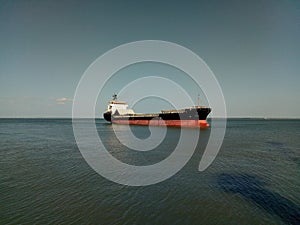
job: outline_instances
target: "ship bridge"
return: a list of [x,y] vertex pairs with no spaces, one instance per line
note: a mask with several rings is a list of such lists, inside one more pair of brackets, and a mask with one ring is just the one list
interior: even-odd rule
[[128,106],[127,102],[121,101],[117,101],[117,97],[115,94],[113,97],[113,100],[109,102],[107,109],[107,112],[111,112],[112,115],[116,114],[123,115],[134,114],[134,112],[133,110],[128,108]]

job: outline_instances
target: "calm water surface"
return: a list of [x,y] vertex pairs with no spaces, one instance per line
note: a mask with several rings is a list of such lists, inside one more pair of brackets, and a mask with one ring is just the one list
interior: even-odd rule
[[[229,120],[223,145],[216,159],[208,169],[203,172],[197,170],[210,130],[201,131],[200,139],[196,150],[192,158],[184,168],[174,176],[159,184],[142,187],[132,187],[119,185],[105,179],[92,170],[85,161],[77,147],[73,133],[71,119],[0,119],[0,224],[190,224],[300,224],[300,120]],[[132,151],[118,142],[113,133],[112,126],[107,124],[102,120],[96,120],[97,129],[104,144],[115,157],[125,162],[138,165],[145,165],[157,162],[167,157],[176,145],[181,129],[169,128],[163,143],[155,150],[147,152]],[[137,126],[131,128],[138,138],[149,137],[149,128]],[[87,121],[81,120],[83,130],[88,131]]]

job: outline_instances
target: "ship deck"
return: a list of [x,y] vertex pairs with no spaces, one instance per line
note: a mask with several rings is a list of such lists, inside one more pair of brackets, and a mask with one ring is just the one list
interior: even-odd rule
[[120,118],[129,117],[127,118],[131,117],[129,118],[142,117],[153,117],[151,118],[155,117],[159,117],[159,113],[146,113],[148,114],[140,113],[136,113],[134,114],[120,115],[116,116],[118,115],[114,115],[114,118]]

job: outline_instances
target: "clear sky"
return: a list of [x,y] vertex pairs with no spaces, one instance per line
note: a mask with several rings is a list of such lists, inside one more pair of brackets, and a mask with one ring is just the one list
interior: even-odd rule
[[[223,90],[229,117],[285,117],[300,118],[300,1],[255,1],[213,1],[126,1],[30,0],[22,1],[0,0],[0,117],[70,117],[75,89],[83,73],[92,62],[105,52],[124,43],[141,40],[162,40],[176,43],[188,48],[200,56],[209,66],[216,76]],[[99,118],[112,94],[118,90],[130,75],[135,76],[134,71],[128,67],[126,75],[118,77],[117,75],[100,97]],[[186,86],[191,85],[191,94],[197,95],[189,81],[175,75],[171,79]],[[146,71],[148,64],[143,69],[147,74],[151,69]],[[160,108],[163,103],[155,106]],[[140,111],[147,109],[140,107]]]

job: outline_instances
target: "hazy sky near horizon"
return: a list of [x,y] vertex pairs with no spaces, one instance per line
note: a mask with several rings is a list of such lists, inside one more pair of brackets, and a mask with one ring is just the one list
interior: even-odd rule
[[[228,117],[285,117],[300,118],[300,9],[300,1],[272,1],[213,1],[120,1],[46,0],[42,1],[34,0],[21,1],[7,0],[0,0],[0,117],[70,117],[72,112],[72,102],[77,84],[84,72],[93,61],[109,50],[125,43],[142,40],[162,40],[176,43],[193,51],[205,61],[214,73],[222,88],[226,102]],[[149,76],[164,73],[168,77],[172,73],[171,79],[183,85],[196,100],[198,91],[190,81],[172,69],[145,65],[138,68],[129,68],[124,70],[122,75],[117,75],[102,93],[98,108],[100,117],[106,107],[105,103],[111,98],[112,92],[117,92],[122,86],[141,75],[142,71]],[[146,102],[154,111],[159,110],[164,103]],[[139,110],[149,110],[141,104]],[[137,96],[143,90],[137,89]]]

